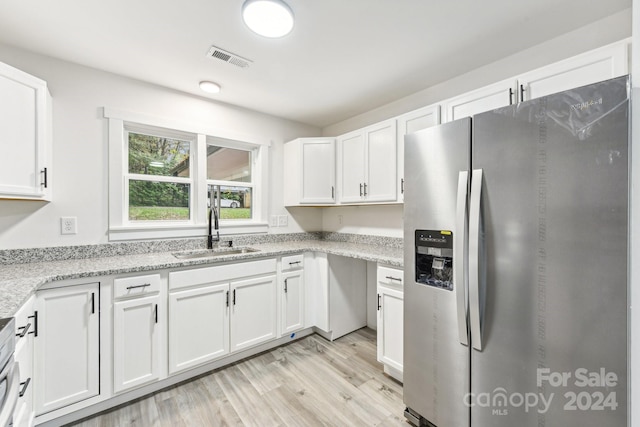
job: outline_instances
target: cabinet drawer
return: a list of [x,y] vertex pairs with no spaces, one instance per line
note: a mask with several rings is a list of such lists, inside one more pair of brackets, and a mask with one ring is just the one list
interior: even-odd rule
[[138,276],[115,279],[114,282],[114,299],[135,296],[140,296],[158,292],[160,291],[160,274],[152,274],[154,275]]
[[303,254],[294,255],[282,257],[282,271],[287,271],[291,270],[300,269],[304,267],[303,260]]
[[225,282],[241,278],[267,274],[276,272],[276,258],[255,261],[241,262],[230,264],[173,272],[169,273],[169,290],[181,289],[206,284]]
[[387,267],[378,266],[377,273],[377,280],[379,284],[383,285],[402,289],[404,281],[404,272],[403,270]]

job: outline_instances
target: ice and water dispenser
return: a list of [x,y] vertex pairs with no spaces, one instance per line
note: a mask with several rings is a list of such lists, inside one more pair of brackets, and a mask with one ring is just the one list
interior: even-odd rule
[[416,283],[448,290],[453,290],[453,236],[451,231],[441,230],[415,230],[415,279]]

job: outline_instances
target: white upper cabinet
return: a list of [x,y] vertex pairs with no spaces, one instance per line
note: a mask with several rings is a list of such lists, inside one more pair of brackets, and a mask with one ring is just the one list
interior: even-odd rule
[[7,199],[51,200],[51,99],[46,82],[1,62],[0,65],[0,198]]
[[524,101],[613,78],[628,74],[628,41],[622,41],[593,50],[527,73],[518,77],[518,93],[520,101]]
[[340,163],[339,169],[340,191],[340,203],[363,202],[363,187],[365,171],[365,158],[364,154],[365,148],[365,137],[362,129],[342,136],[338,138],[339,155]]
[[404,139],[405,135],[436,125],[440,123],[440,109],[438,105],[418,109],[405,114],[397,118],[397,168],[398,172],[397,187],[398,200],[403,202],[404,198]]
[[392,119],[379,123],[364,128],[338,137],[338,167],[339,201],[343,203],[393,202],[397,199],[396,187],[397,167],[397,149],[396,120]]
[[529,72],[444,101],[445,121],[451,121],[498,108],[609,79],[628,74],[629,70],[629,61],[628,57],[629,41],[624,40],[567,59]]
[[335,149],[335,138],[300,138],[284,144],[284,200],[285,206],[335,204],[335,166],[336,162]]
[[443,106],[446,116],[446,121],[448,122],[498,108],[510,105],[515,102],[515,88],[517,83],[515,79],[508,79],[456,97],[448,100],[444,101]]

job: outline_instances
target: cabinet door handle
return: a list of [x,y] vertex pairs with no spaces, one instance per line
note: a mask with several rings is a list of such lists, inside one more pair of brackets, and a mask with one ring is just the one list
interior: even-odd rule
[[285,279],[284,282],[284,292],[287,293],[288,291],[288,279]]
[[34,334],[34,338],[38,336],[38,311],[34,311],[34,313],[32,316],[28,316],[28,318],[30,318],[34,319],[34,329],[32,332],[28,332],[28,334]]
[[145,283],[145,284],[129,286],[125,288],[128,290],[139,288],[144,288],[152,285],[149,283]]
[[363,185],[364,184],[360,183],[360,195],[362,198],[363,194]]
[[512,105],[513,103],[513,94],[514,96],[513,88],[509,88],[509,105]]
[[404,178],[401,178],[401,194],[405,193],[404,192]]
[[331,186],[331,198],[334,199],[335,197],[335,190],[334,186]]
[[380,311],[381,305],[381,295],[379,294],[377,294],[377,310]]
[[155,315],[155,322],[157,325],[158,321],[158,304],[155,304],[154,317]]
[[524,102],[524,96],[525,88],[523,84],[520,84],[520,102]]
[[364,195],[366,198],[367,194],[367,185],[368,184],[364,183]]
[[21,382],[20,384],[21,388],[19,392],[19,397],[22,398],[25,394],[31,381],[31,377],[29,377],[25,382]]
[[399,281],[401,282],[402,280],[401,278],[397,278],[392,276],[386,276],[386,278],[390,280]]
[[226,291],[226,307],[229,307],[229,291]]
[[49,187],[48,186],[48,177],[47,168],[45,167],[41,172],[41,173],[43,176],[43,182],[40,184],[45,188]]
[[236,291],[234,288],[233,293],[233,304],[235,307],[236,303]]
[[[31,326],[31,323],[29,323],[25,326],[19,327],[20,333],[18,333],[17,332],[16,337],[23,338],[28,332]],[[31,317],[30,315],[29,317]]]
[[92,293],[91,296],[91,314],[95,314],[95,293]]

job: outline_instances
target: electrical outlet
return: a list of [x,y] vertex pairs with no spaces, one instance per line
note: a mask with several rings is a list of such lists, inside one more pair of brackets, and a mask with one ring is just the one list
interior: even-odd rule
[[77,234],[77,218],[75,217],[61,217],[61,234],[65,235],[72,234]]
[[269,222],[270,227],[278,227],[278,216],[276,215],[271,215],[270,218],[270,224]]
[[288,215],[281,215],[279,216],[278,217],[278,226],[281,227],[286,227],[288,224]]

